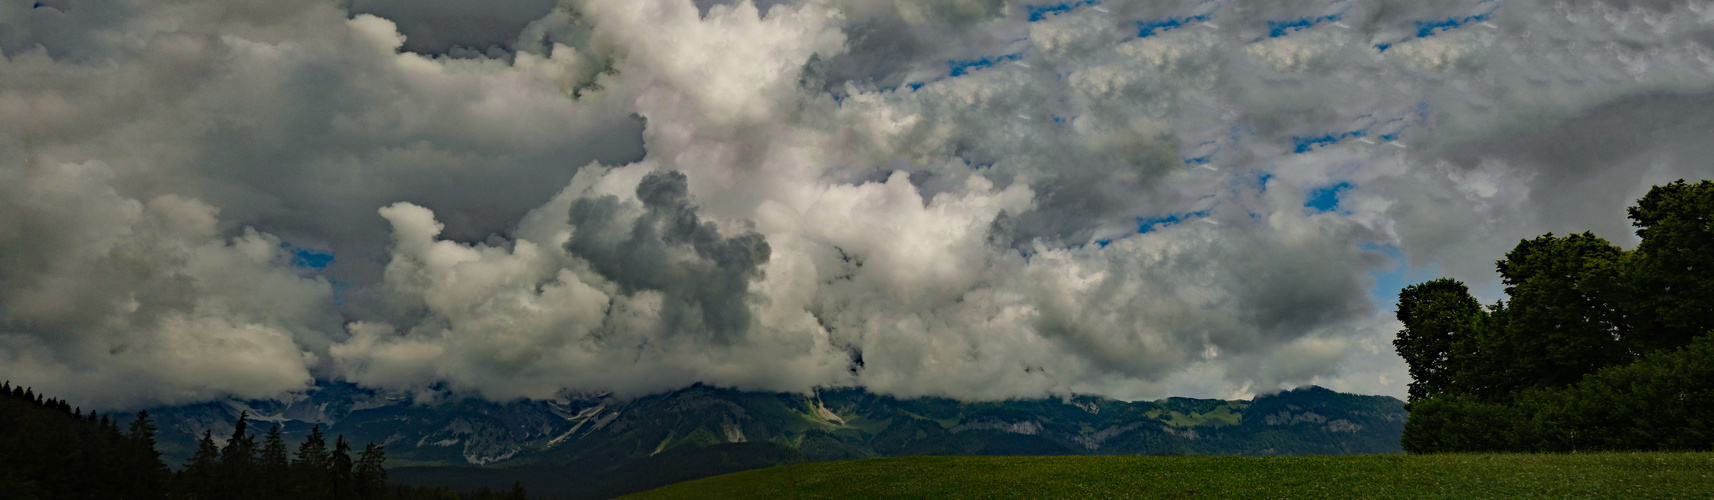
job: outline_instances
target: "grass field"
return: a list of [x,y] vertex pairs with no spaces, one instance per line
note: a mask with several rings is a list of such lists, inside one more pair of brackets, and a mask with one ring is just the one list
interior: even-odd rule
[[1270,457],[1154,457],[1132,456],[1002,457],[947,456],[886,458],[800,464],[760,469],[691,481],[624,497],[628,499],[793,498],[1453,498],[1714,498],[1714,453],[1597,453],[1593,454],[1478,454]]

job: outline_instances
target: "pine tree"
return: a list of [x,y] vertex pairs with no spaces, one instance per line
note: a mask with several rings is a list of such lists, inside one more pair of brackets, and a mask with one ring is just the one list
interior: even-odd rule
[[528,500],[528,496],[524,487],[521,483],[521,481],[515,480],[512,488],[504,495],[504,499],[509,500]]
[[211,430],[205,430],[205,434],[199,442],[197,451],[176,478],[180,495],[185,498],[202,499],[211,499],[220,497],[216,483],[219,477],[220,451],[213,439]]
[[279,425],[274,425],[266,435],[256,465],[255,471],[259,476],[256,482],[262,490],[259,496],[263,498],[287,498],[286,491],[289,486],[290,469],[288,459],[288,452]]
[[248,411],[243,411],[235,423],[233,432],[221,452],[221,463],[218,488],[224,496],[232,497],[249,496],[256,487],[253,480],[256,443],[254,437],[248,433]]
[[123,490],[128,498],[138,499],[147,498],[161,498],[167,480],[170,476],[170,472],[161,460],[159,452],[155,450],[156,441],[154,437],[156,429],[147,411],[138,411],[136,418],[131,424],[125,438],[124,446],[128,448],[131,459],[126,465],[126,478]]
[[340,499],[348,499],[356,497],[353,478],[353,461],[350,455],[350,446],[341,433],[336,438],[335,448],[330,458],[330,475],[334,494],[333,498]]
[[368,500],[382,498],[385,493],[385,489],[388,478],[387,472],[384,467],[385,455],[383,447],[369,442],[359,456],[353,469],[354,480],[357,484],[357,492],[360,498]]
[[329,480],[328,473],[330,461],[324,436],[318,426],[314,426],[310,433],[300,445],[292,467],[295,484],[294,490],[300,498],[325,498],[329,493]]

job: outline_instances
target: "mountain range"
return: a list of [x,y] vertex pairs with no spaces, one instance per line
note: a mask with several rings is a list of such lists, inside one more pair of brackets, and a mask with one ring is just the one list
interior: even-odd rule
[[370,390],[347,384],[327,384],[279,401],[227,401],[149,410],[159,426],[160,448],[169,464],[182,464],[206,430],[218,438],[229,435],[239,412],[246,412],[253,426],[280,425],[290,443],[296,443],[314,424],[330,435],[343,434],[354,443],[383,443],[395,480],[437,486],[506,487],[520,480],[537,496],[573,498],[607,497],[700,477],[783,463],[908,455],[1070,455],[1075,454],[1274,455],[1397,453],[1406,413],[1402,401],[1389,397],[1345,394],[1314,386],[1241,400],[1173,398],[1132,402],[1089,396],[989,402],[965,402],[942,398],[899,399],[855,389],[822,390],[811,394],[746,392],[702,386],[637,398],[594,395],[502,403],[472,399],[420,402],[409,394]]

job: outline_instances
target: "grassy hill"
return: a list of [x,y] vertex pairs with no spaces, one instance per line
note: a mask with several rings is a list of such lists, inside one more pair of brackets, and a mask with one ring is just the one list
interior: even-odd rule
[[963,456],[901,457],[797,464],[741,472],[686,482],[623,497],[629,499],[810,498],[1469,498],[1505,497],[1708,498],[1714,490],[1714,453],[1481,454],[1264,457],[1161,457],[1133,456],[993,457]]

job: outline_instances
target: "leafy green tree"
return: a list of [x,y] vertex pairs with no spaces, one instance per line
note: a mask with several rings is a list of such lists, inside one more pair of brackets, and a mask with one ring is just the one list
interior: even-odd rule
[[1443,394],[1409,403],[1410,413],[1401,436],[1401,446],[1410,453],[1501,451],[1517,450],[1519,441],[1516,428],[1517,412],[1509,405],[1483,401],[1469,394]]
[[1627,212],[1642,241],[1638,245],[1633,284],[1639,295],[1638,308],[1646,313],[1648,335],[1638,337],[1634,343],[1639,350],[1668,349],[1685,345],[1714,326],[1714,181],[1704,180],[1691,185],[1681,180],[1667,185],[1654,187]]
[[1519,396],[1519,414],[1529,417],[1520,421],[1520,435],[1533,444],[1532,451],[1685,450],[1707,450],[1714,446],[1714,382],[1714,337],[1703,335],[1680,349],[1655,352],[1635,363],[1604,369],[1569,387],[1529,391]]
[[1506,361],[1510,392],[1534,386],[1561,387],[1577,382],[1585,375],[1603,367],[1629,362],[1635,358],[1626,348],[1624,340],[1630,331],[1627,313],[1624,267],[1625,251],[1588,232],[1559,238],[1550,234],[1520,242],[1497,266],[1509,300],[1505,306],[1505,325],[1493,334],[1500,353],[1514,357]]
[[1463,283],[1450,279],[1443,278],[1406,287],[1400,293],[1396,317],[1404,326],[1394,341],[1395,349],[1406,362],[1413,380],[1409,386],[1409,398],[1413,401],[1452,392],[1456,376],[1462,367],[1463,355],[1474,342],[1482,319],[1482,308]]
[[1714,353],[1714,180],[1690,184],[1680,181],[1653,189],[1628,211],[1642,242],[1629,253],[1589,233],[1557,237],[1550,234],[1521,242],[1496,265],[1509,298],[1469,321],[1470,302],[1458,294],[1464,290],[1445,279],[1413,286],[1401,293],[1399,319],[1406,325],[1395,344],[1413,372],[1410,413],[1401,443],[1410,452],[1464,451],[1706,450],[1714,443]]

